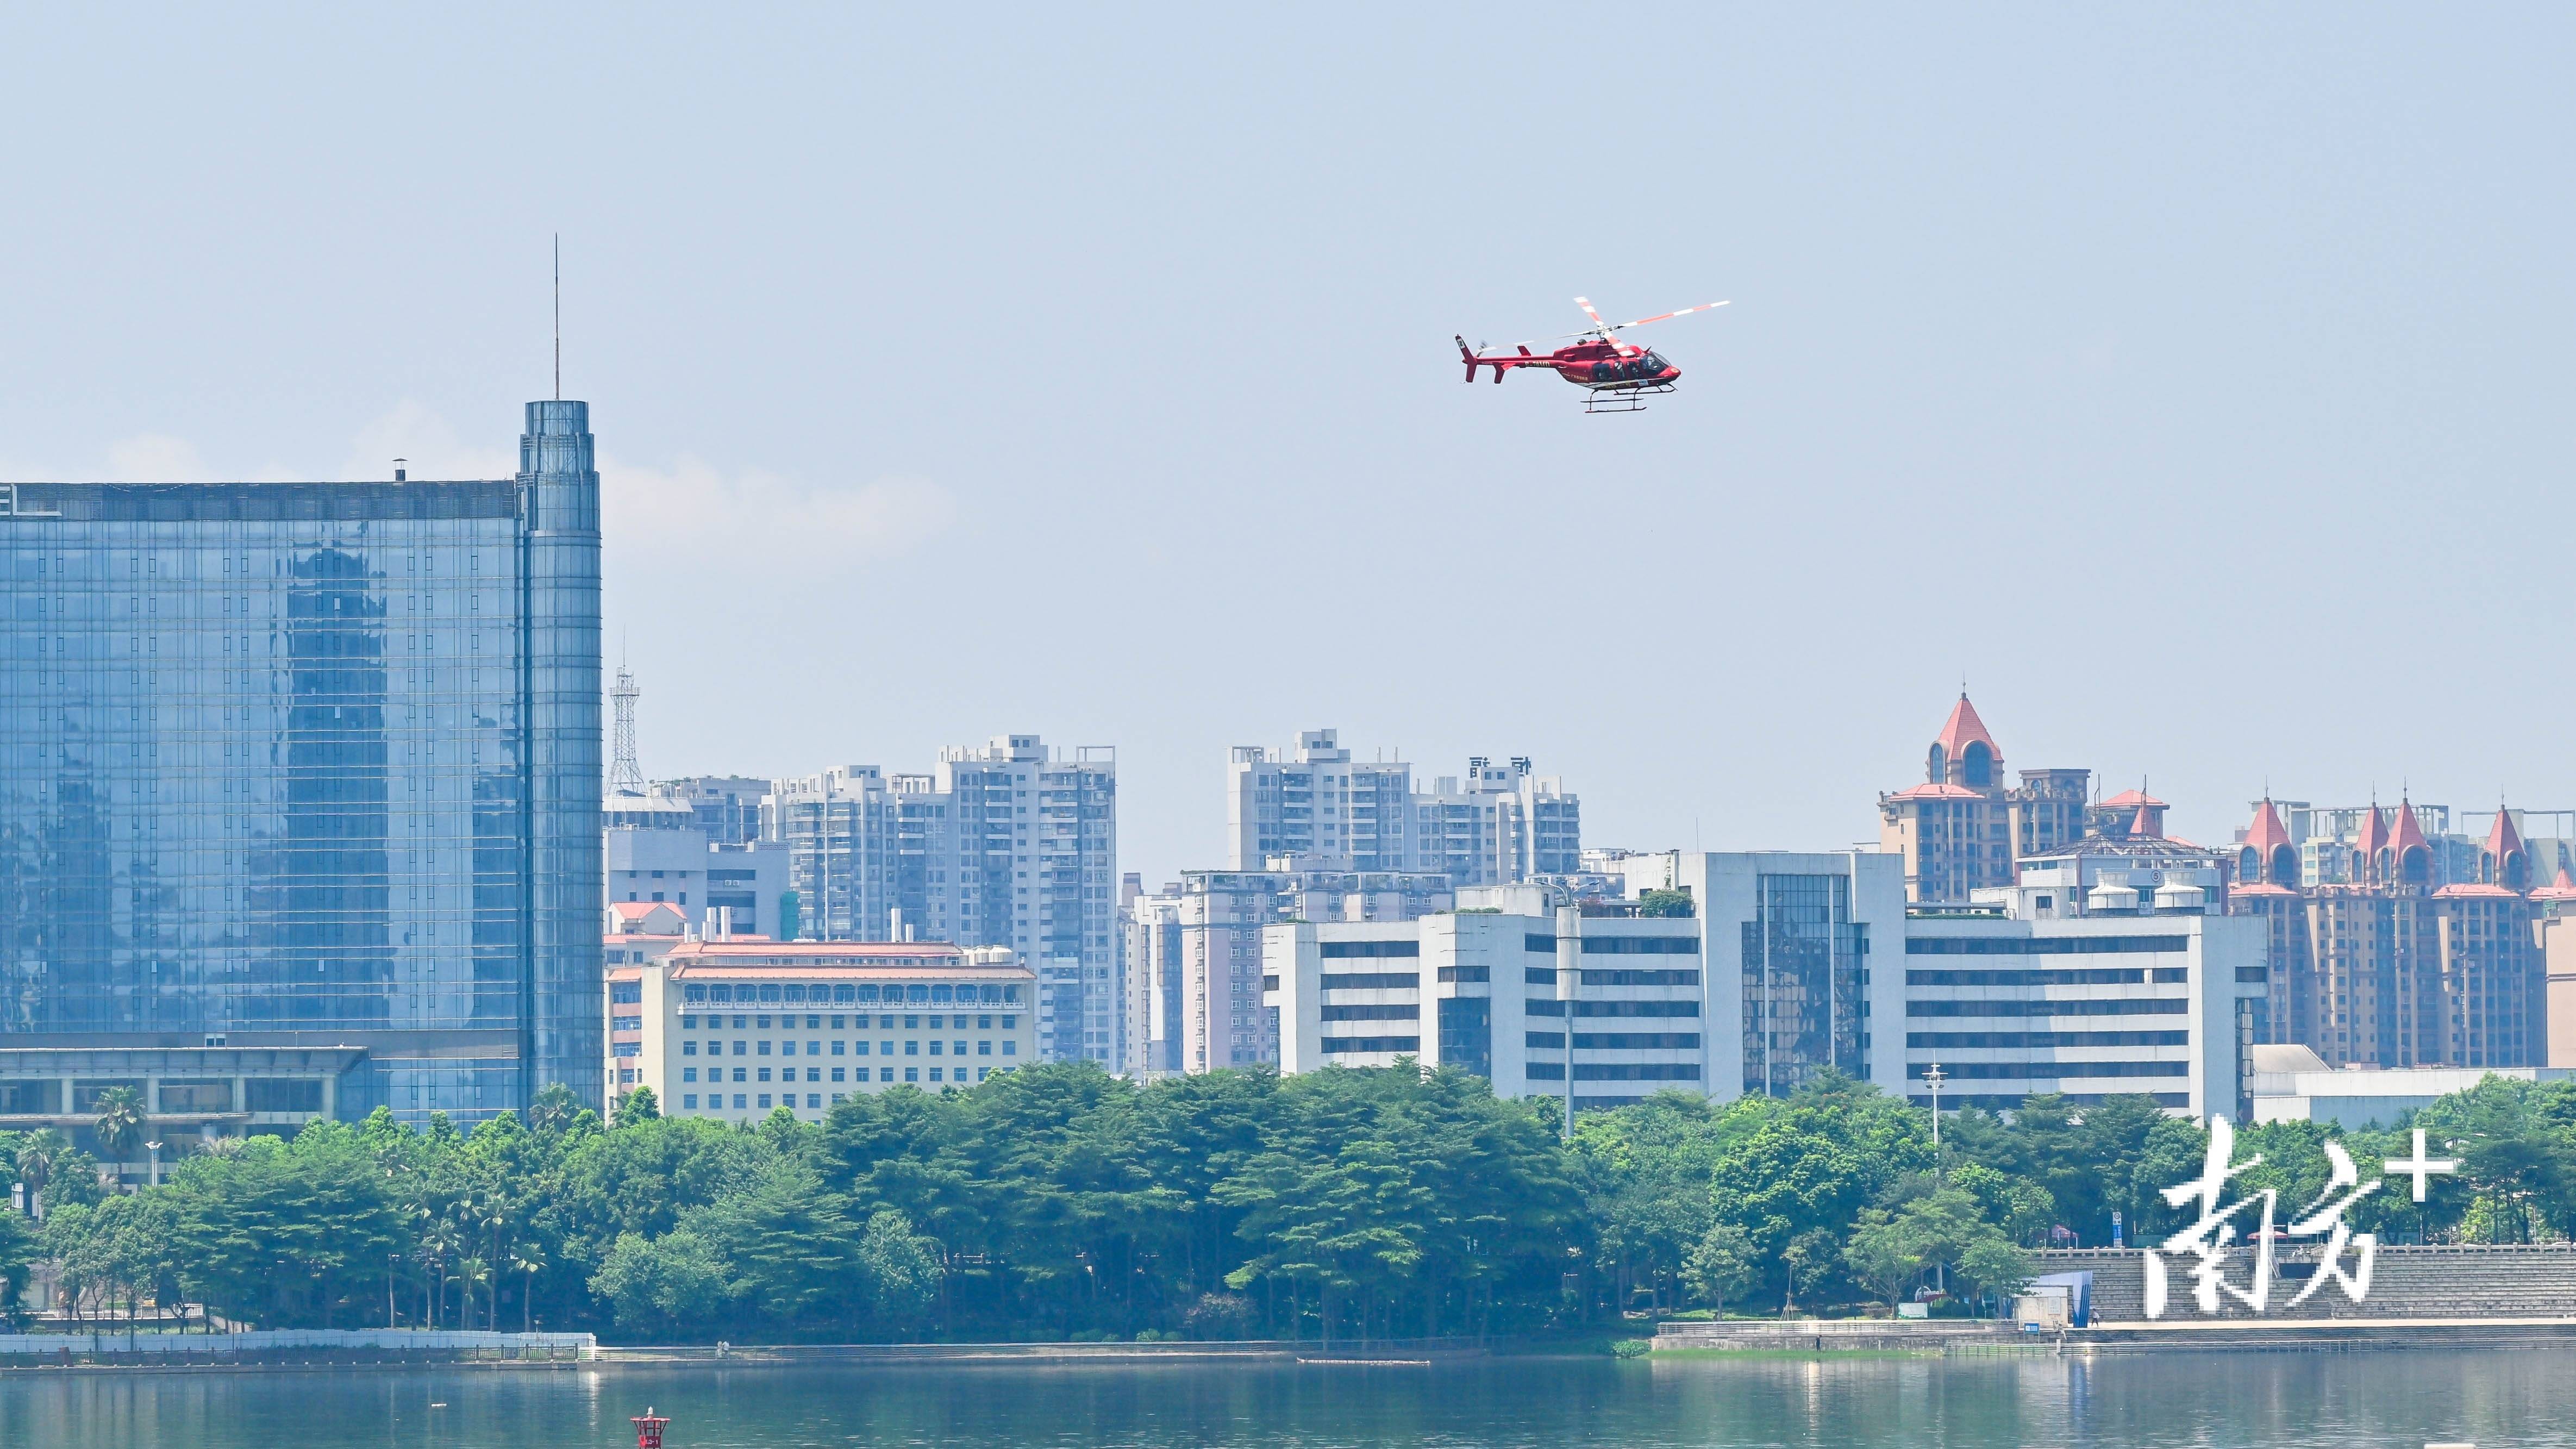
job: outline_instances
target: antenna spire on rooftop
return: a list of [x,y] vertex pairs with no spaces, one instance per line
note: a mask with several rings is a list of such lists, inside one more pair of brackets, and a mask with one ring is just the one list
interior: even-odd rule
[[558,231],[554,234],[553,251],[553,314],[554,336],[554,400],[561,401],[560,285],[560,235]]
[[628,669],[621,663],[611,689],[613,732],[608,788],[611,793],[642,795],[645,791],[636,739],[636,708],[640,690]]

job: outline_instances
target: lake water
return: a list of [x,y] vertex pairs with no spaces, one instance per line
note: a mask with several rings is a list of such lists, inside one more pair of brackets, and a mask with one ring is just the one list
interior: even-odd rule
[[1518,1360],[1439,1368],[1306,1366],[617,1368],[609,1370],[0,1374],[0,1445],[76,1449],[309,1449],[563,1449],[633,1445],[628,1417],[652,1405],[673,1418],[669,1449],[749,1449],[753,1446],[1321,1446],[1777,1446],[2026,1449],[2030,1446],[2421,1446],[2431,1440],[2470,1440],[2484,1448],[2565,1443],[2576,1428],[2576,1351],[2124,1355],[2092,1359]]

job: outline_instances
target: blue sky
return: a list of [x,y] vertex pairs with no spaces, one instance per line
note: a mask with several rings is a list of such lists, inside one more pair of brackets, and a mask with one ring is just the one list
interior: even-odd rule
[[[1821,847],[1872,835],[1874,791],[1909,782],[1963,675],[2014,766],[2084,765],[2173,801],[2182,833],[2222,840],[2267,779],[2284,796],[2576,805],[2563,738],[2576,690],[2564,665],[2571,16],[2545,7],[1647,8],[1477,7],[248,9],[19,12],[0,26],[10,222],[0,233],[0,477],[304,477],[507,472],[523,401],[548,391],[547,238],[565,236],[565,392],[591,400],[609,489],[609,620],[643,680],[648,773],[922,767],[938,745],[1016,729],[1121,749],[1125,862],[1153,877],[1217,859],[1225,749],[1321,725],[1449,772],[1465,754],[1527,754],[1581,791],[1594,844]],[[1685,385],[1639,418],[1591,418],[1550,378],[1462,387],[1450,334],[1505,343],[1572,330],[1578,292],[1627,317],[1726,296],[1733,306],[1652,329]]]

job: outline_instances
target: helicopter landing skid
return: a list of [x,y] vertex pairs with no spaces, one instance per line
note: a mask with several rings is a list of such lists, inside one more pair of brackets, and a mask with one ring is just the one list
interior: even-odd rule
[[1584,411],[1588,414],[1623,414],[1647,410],[1643,397],[1670,393],[1677,390],[1673,384],[1665,384],[1612,390],[1608,389],[1593,391],[1587,395]]

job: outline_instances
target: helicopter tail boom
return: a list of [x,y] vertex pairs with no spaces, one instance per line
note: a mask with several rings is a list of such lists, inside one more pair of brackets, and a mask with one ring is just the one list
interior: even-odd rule
[[1464,382],[1473,383],[1479,366],[1492,367],[1493,381],[1500,384],[1507,369],[1522,366],[1549,366],[1548,362],[1534,357],[1526,344],[1519,346],[1519,356],[1491,357],[1481,355],[1464,343],[1463,336],[1453,338],[1459,348],[1466,368]]

